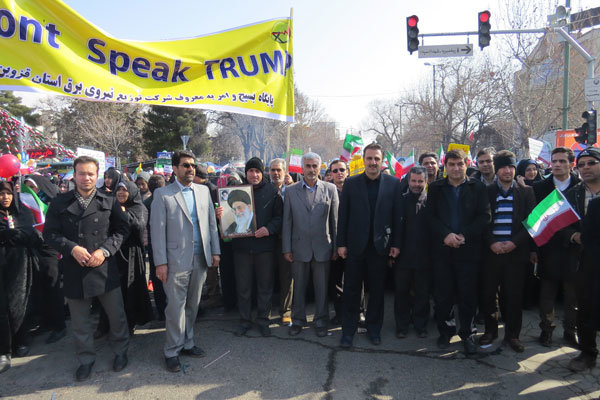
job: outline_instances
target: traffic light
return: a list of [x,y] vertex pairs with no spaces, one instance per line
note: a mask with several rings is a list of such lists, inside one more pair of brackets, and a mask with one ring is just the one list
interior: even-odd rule
[[419,18],[415,15],[411,15],[413,16],[407,17],[407,48],[411,55],[413,52],[418,50],[419,44],[418,34],[419,34],[418,24]]
[[588,116],[587,115],[586,121],[588,126],[587,133],[587,144],[590,146],[597,142],[597,114],[596,110],[591,110],[587,112]]
[[491,31],[490,18],[491,14],[488,10],[479,12],[478,17],[478,28],[479,42],[479,46],[483,51],[483,48],[489,46],[491,40],[490,29]]
[[[589,139],[590,125],[589,127],[590,113],[586,111],[582,113],[582,117],[585,121],[580,128],[575,128],[577,135],[575,138],[576,142],[584,144],[588,143]],[[595,110],[594,112],[594,121],[595,119]],[[594,143],[595,141],[595,135],[594,137]],[[595,126],[595,121],[594,124]]]

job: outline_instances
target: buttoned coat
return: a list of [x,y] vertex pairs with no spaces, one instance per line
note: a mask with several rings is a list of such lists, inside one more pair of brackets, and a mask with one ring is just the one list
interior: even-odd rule
[[318,262],[324,262],[330,260],[336,239],[338,208],[338,195],[335,185],[322,181],[318,181],[315,196],[314,203],[310,204],[307,195],[307,191],[300,181],[287,187],[284,202],[284,207],[282,233],[282,252],[287,253],[291,252],[295,261],[309,262],[314,258]]
[[[151,207],[150,220],[151,238],[155,266],[167,264],[170,272],[184,272],[192,269],[194,252],[192,219],[178,183],[174,183],[155,190]],[[209,189],[206,186],[192,183],[191,187],[193,192],[205,259],[208,266],[212,265],[211,256],[220,254],[219,239],[214,209]]]
[[[84,212],[75,195],[75,190],[59,195],[51,201],[46,217],[43,234],[46,243],[63,255],[60,263],[64,277],[64,291],[65,297],[74,299],[91,298],[105,293],[120,286],[120,282],[118,268],[113,257],[120,248],[122,243],[128,236],[130,231],[126,215],[115,198],[98,191]],[[87,267],[79,265],[71,254],[74,246],[83,246],[90,254],[102,247],[111,254],[99,267]]]

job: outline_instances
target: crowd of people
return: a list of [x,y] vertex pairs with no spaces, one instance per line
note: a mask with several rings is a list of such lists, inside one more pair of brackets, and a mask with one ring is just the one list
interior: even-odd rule
[[[399,340],[409,336],[411,325],[419,338],[427,338],[433,299],[438,348],[447,349],[453,336],[459,334],[468,357],[498,338],[500,317],[504,324],[504,343],[518,353],[525,350],[520,338],[523,307],[540,306],[540,345],[551,347],[556,323],[556,301],[562,292],[564,318],[563,338],[581,351],[567,366],[578,373],[596,365],[596,332],[600,324],[600,150],[589,147],[576,156],[569,148],[557,147],[552,152],[550,169],[546,172],[532,159],[517,160],[511,151],[486,148],[477,153],[475,169],[468,166],[468,158],[462,150],[449,150],[442,164],[435,153],[426,152],[401,180],[383,167],[383,148],[374,142],[363,149],[364,173],[350,177],[347,163],[334,159],[321,177],[321,156],[311,152],[302,155],[302,174],[288,173],[285,159],[274,159],[267,166],[256,156],[246,162],[244,171],[227,170],[218,177],[209,175],[191,152],[184,150],[173,153],[171,178],[142,171],[134,177],[110,167],[99,181],[98,161],[85,155],[74,160],[73,181],[35,175],[0,182],[0,373],[10,369],[11,357],[23,357],[30,353],[31,335],[49,331],[46,344],[65,338],[67,313],[79,366],[74,375],[79,382],[90,377],[96,355],[93,341],[106,334],[114,357],[113,370],[122,371],[128,364],[127,350],[136,328],[156,319],[165,322],[164,358],[167,371],[181,371],[180,356],[201,357],[206,353],[195,341],[194,329],[202,295],[239,314],[237,337],[256,327],[262,336],[271,336],[272,306],[277,291],[280,322],[293,337],[307,332],[306,302],[314,300],[314,334],[324,338],[332,326],[341,325],[340,347],[350,349],[360,329],[373,345],[380,345],[384,319],[384,292],[393,286],[395,334]],[[543,246],[536,246],[522,222],[553,189],[561,191],[582,219],[558,232]],[[218,187],[249,185],[252,189],[252,202],[242,196],[230,198],[230,208],[244,210],[251,204],[256,227],[252,234],[231,238],[220,226],[225,210],[219,203]],[[20,199],[20,185],[27,185],[48,208],[43,227]],[[484,334],[476,337],[476,320],[484,325]]]

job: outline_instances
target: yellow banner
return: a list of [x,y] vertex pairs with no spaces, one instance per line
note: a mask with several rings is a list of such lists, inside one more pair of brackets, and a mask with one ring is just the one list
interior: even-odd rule
[[447,150],[450,151],[450,150],[459,149],[464,151],[465,153],[465,154],[469,155],[470,151],[470,147],[469,145],[453,143],[449,143]]
[[227,111],[291,122],[294,120],[294,97],[292,59],[292,18],[272,19],[212,34],[187,39],[155,42],[126,41],[112,38],[59,0],[0,0],[0,90],[43,91],[90,100],[165,105]]
[[357,175],[363,173],[365,169],[364,165],[364,161],[362,157],[359,155],[355,155],[349,163],[349,175],[352,176]]

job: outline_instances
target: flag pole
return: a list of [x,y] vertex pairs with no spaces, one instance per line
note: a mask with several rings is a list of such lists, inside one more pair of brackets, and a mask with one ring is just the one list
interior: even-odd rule
[[[288,122],[287,125],[286,151],[286,156],[288,168],[291,160],[290,149],[291,124],[291,122]],[[293,7],[291,7],[290,10],[290,22],[288,27],[289,31],[289,34],[288,45],[290,40],[292,40],[292,36],[291,35],[293,34],[291,30],[293,18]]]

